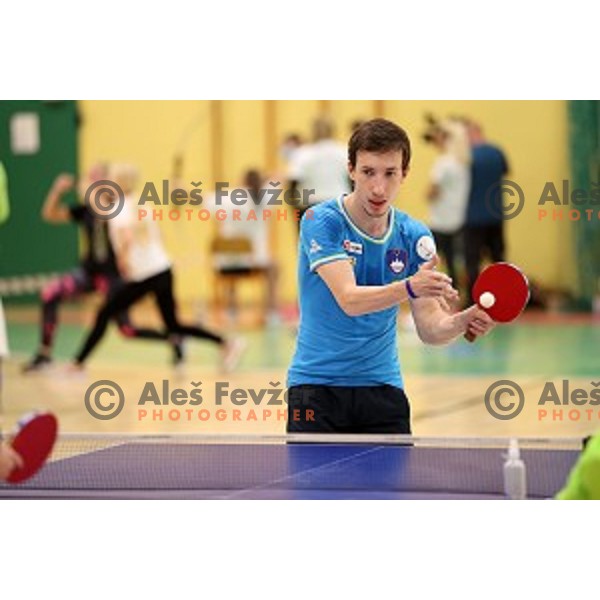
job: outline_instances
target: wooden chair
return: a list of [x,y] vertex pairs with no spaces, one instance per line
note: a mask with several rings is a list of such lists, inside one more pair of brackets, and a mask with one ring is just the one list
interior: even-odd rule
[[[238,312],[236,289],[239,283],[245,280],[260,280],[265,288],[265,297],[267,297],[269,281],[269,267],[253,265],[253,251],[251,239],[240,237],[225,238],[218,236],[212,241],[211,250],[214,274],[213,305],[215,309],[227,308],[230,315],[235,317]],[[263,304],[263,315],[261,321],[264,322],[266,318],[266,300]]]

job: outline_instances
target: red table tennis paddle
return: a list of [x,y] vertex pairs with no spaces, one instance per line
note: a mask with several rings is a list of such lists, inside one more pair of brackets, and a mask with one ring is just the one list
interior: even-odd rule
[[[489,266],[480,273],[472,289],[472,297],[474,302],[496,322],[504,323],[512,321],[519,316],[529,301],[529,286],[527,278],[519,268],[509,263],[499,262]],[[468,332],[463,336],[470,342],[475,340],[477,336]]]
[[23,466],[15,468],[6,479],[9,483],[20,483],[36,474],[43,466],[52,451],[58,432],[58,423],[56,417],[50,413],[32,413],[19,422],[19,430],[12,440],[11,447],[23,458]]

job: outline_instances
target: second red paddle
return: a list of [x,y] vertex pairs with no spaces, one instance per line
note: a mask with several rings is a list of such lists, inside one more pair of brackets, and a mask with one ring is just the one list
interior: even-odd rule
[[56,417],[50,413],[33,413],[19,423],[19,430],[13,439],[11,444],[13,448],[23,459],[23,466],[14,469],[6,480],[10,483],[18,483],[30,478],[40,470],[51,453],[57,436],[58,424]]

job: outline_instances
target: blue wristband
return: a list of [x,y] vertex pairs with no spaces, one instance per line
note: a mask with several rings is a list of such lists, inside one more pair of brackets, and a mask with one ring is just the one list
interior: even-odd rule
[[418,297],[414,292],[410,284],[410,283],[409,279],[406,279],[405,281],[408,294],[411,299],[417,299]]

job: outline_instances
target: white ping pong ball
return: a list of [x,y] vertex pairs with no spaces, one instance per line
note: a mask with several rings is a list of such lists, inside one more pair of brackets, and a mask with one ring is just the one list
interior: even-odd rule
[[483,308],[488,309],[492,307],[495,303],[496,300],[494,295],[490,292],[484,292],[480,297],[479,299],[479,303]]

